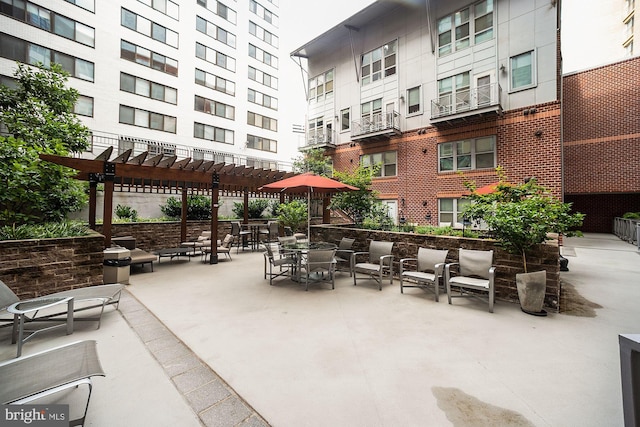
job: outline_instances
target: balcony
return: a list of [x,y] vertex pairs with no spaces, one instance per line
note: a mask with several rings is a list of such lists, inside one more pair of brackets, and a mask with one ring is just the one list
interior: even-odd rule
[[400,116],[398,112],[394,111],[391,112],[374,114],[370,117],[366,117],[359,120],[355,120],[351,122],[351,139],[354,141],[360,141],[388,139],[392,136],[401,135],[400,124]]
[[431,122],[434,124],[451,122],[477,116],[481,116],[487,114],[496,114],[500,115],[502,112],[502,91],[499,83],[494,83],[471,89],[457,92],[454,94],[443,95],[436,99],[431,101]]
[[334,132],[328,128],[325,132],[314,132],[316,133],[309,132],[306,136],[303,145],[299,146],[298,151],[304,151],[316,148],[335,148],[335,139]]

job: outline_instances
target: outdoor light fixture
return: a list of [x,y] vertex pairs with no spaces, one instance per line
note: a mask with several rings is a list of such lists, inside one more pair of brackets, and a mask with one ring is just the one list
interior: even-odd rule
[[543,131],[542,130],[538,130],[535,132],[535,136],[537,137],[541,137],[543,135]]
[[425,154],[427,153],[427,148],[422,148],[422,153]]
[[422,202],[423,207],[426,207],[428,203],[426,200]]
[[212,188],[214,189],[218,189],[219,187],[220,182],[220,178],[216,171],[214,171],[212,175]]

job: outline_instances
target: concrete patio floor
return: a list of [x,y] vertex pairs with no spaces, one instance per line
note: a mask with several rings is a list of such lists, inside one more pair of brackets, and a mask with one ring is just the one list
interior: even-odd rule
[[[498,301],[493,314],[487,312],[487,305],[474,300],[433,301],[433,295],[414,288],[400,293],[398,280],[379,291],[374,283],[361,282],[355,288],[348,273],[338,273],[335,291],[324,285],[305,288],[288,280],[276,281],[272,287],[263,277],[262,253],[233,253],[233,260],[213,265],[201,263],[198,259],[157,263],[153,272],[133,273],[119,312],[108,308],[99,331],[92,322],[79,323],[70,337],[55,331],[24,345],[24,355],[78,339],[97,339],[100,357],[107,376],[95,378],[87,426],[145,425],[342,426],[623,426],[618,339],[618,333],[640,333],[640,260],[637,248],[611,235],[589,234],[581,238],[566,238],[563,252],[570,261],[569,272],[560,273],[564,283],[573,286],[581,297],[600,305],[593,317],[552,314],[545,318],[526,315],[514,304]],[[0,361],[15,356],[15,346],[10,345],[7,328],[0,329]]]

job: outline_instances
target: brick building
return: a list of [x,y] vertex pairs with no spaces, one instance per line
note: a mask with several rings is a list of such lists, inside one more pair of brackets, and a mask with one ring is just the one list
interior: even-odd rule
[[559,1],[533,2],[527,0],[399,2],[379,0],[293,52],[292,57],[305,59],[309,75],[306,147],[324,147],[336,170],[352,170],[358,163],[383,165],[373,184],[393,216],[402,221],[424,224],[451,224],[461,226],[465,178],[475,180],[479,186],[495,182],[497,165],[504,168],[510,181],[519,182],[532,175],[560,197],[562,193],[561,88]]
[[587,214],[583,227],[583,231],[612,232],[613,217],[620,216],[629,211],[640,212],[640,119],[638,115],[640,108],[640,56],[630,59],[567,75],[563,79],[563,111],[565,200],[573,203],[574,209]]

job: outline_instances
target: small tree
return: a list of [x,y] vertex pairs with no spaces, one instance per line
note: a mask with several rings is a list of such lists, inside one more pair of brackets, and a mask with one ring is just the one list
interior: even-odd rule
[[489,194],[479,194],[475,191],[476,187],[474,182],[466,182],[465,186],[472,192],[469,198],[473,201],[465,207],[463,215],[472,220],[483,220],[487,225],[492,235],[506,251],[522,257],[524,272],[528,272],[526,255],[531,249],[547,240],[549,233],[557,233],[572,236],[580,233],[572,230],[582,225],[584,214],[578,213],[570,213],[572,204],[564,203],[553,195],[533,178],[527,182],[519,185],[512,185],[507,182],[502,171],[498,169],[500,180],[495,191]]
[[330,158],[325,156],[323,148],[314,148],[304,152],[304,154],[294,159],[293,166],[294,172],[302,173],[309,172],[315,173],[315,174],[329,177],[331,175],[332,169]]
[[290,227],[293,232],[299,231],[303,225],[307,223],[308,219],[308,211],[306,202],[299,200],[294,200],[288,203],[279,204],[277,211],[278,215],[278,220],[282,225],[284,227]]
[[68,213],[79,209],[86,204],[87,198],[80,183],[72,178],[77,174],[74,170],[48,162],[40,161],[38,155],[43,153],[67,156],[71,152],[80,152],[87,148],[90,135],[89,129],[80,122],[72,111],[79,92],[66,86],[68,75],[59,65],[53,63],[50,69],[19,64],[14,75],[18,83],[14,89],[0,84],[0,120],[10,135],[0,137],[0,213],[0,224],[14,224],[37,223],[63,220]]
[[[249,201],[248,208],[248,218],[254,219],[261,218],[267,209],[270,209],[269,201],[265,199],[255,199]],[[232,211],[236,217],[240,218],[244,218],[244,203],[238,202],[234,202],[234,207],[233,205]]]
[[346,184],[359,188],[358,191],[343,192],[333,195],[331,203],[331,208],[343,210],[348,215],[359,225],[366,217],[370,216],[376,204],[380,203],[376,192],[370,190],[372,179],[380,166],[365,167],[360,165],[352,172],[344,172],[334,171],[334,178]]

